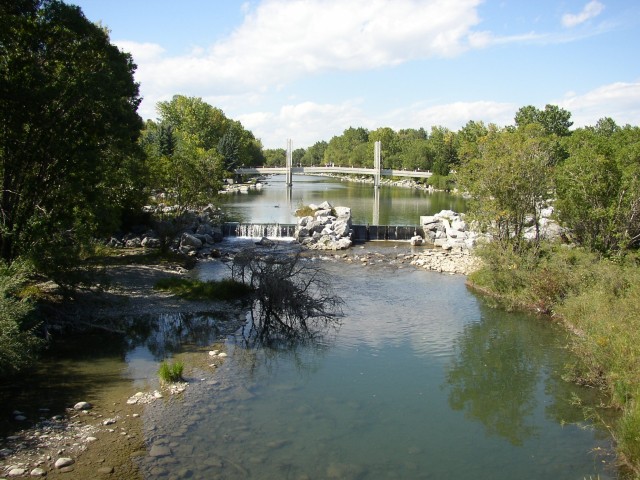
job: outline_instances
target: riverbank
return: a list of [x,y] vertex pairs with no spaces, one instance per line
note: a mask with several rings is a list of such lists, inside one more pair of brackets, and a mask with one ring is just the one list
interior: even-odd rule
[[[0,478],[38,476],[50,478],[82,479],[103,477],[133,480],[142,479],[136,458],[148,455],[141,419],[145,403],[179,395],[180,391],[165,389],[137,392],[130,378],[118,371],[113,371],[113,367],[98,357],[94,380],[84,373],[81,381],[96,386],[87,389],[81,398],[74,398],[64,392],[66,385],[73,386],[75,379],[64,377],[73,374],[62,372],[58,361],[31,379],[37,382],[42,381],[46,392],[49,382],[59,382],[53,387],[61,389],[59,394],[67,400],[66,408],[50,408],[47,399],[51,395],[28,399],[34,407],[26,408],[19,404],[14,405],[14,432],[0,440]],[[216,312],[227,313],[229,308],[221,302],[188,301],[153,288],[159,279],[189,274],[182,263],[165,262],[154,264],[121,264],[127,260],[120,260],[117,265],[107,265],[96,270],[99,280],[91,289],[76,291],[74,302],[58,305],[65,318],[83,329],[101,332],[105,342],[111,342],[113,333],[118,334],[121,330],[123,316],[156,316],[175,313]],[[54,338],[67,336],[62,327],[50,333]],[[132,258],[140,255],[139,250],[132,249],[122,254]],[[87,402],[91,408],[73,408],[79,402]]]

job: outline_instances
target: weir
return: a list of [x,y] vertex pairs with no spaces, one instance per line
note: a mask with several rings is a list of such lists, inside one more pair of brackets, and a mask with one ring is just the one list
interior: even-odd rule
[[[357,242],[361,242],[381,240],[398,241],[410,240],[416,234],[425,238],[424,231],[421,226],[409,225],[370,225],[352,225],[352,241]],[[262,223],[250,223],[228,222],[223,224],[223,236],[227,237],[272,238],[293,238],[295,233],[296,224]]]

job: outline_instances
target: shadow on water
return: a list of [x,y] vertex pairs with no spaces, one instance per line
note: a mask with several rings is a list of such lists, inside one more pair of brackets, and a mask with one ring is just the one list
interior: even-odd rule
[[[586,399],[588,392],[562,379],[566,332],[559,327],[551,329],[547,319],[538,319],[525,314],[512,314],[505,316],[503,312],[482,305],[481,310],[482,321],[467,324],[454,345],[456,354],[447,367],[444,388],[448,390],[448,403],[453,410],[463,411],[466,417],[483,425],[487,435],[502,437],[515,446],[520,446],[540,435],[540,423],[536,418],[536,411],[560,424],[580,424],[585,418],[572,402],[573,398],[581,397],[589,404],[596,404],[593,398]],[[535,393],[542,380],[544,387],[544,392],[551,396],[541,410],[539,403],[542,397]],[[542,328],[532,328],[532,324],[543,322]]]

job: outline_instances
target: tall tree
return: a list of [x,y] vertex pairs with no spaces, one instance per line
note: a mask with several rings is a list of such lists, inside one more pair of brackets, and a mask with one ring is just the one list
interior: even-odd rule
[[37,262],[57,263],[54,256],[72,251],[79,240],[97,232],[99,227],[114,228],[125,201],[133,201],[143,190],[139,183],[142,164],[136,141],[143,123],[136,112],[139,103],[138,88],[132,77],[135,67],[130,56],[111,44],[107,32],[86,19],[79,8],[54,0],[23,0],[0,3],[0,163],[1,191],[0,198],[0,258],[10,262],[20,255],[32,253]]
[[592,249],[607,253],[640,243],[640,128],[628,126],[622,129],[609,119],[604,119],[594,128],[578,129],[567,142],[568,158],[560,167],[557,176],[557,207],[560,218],[571,229],[575,241]]
[[[517,251],[521,246],[528,217],[532,217],[537,226],[543,202],[549,193],[551,178],[551,161],[552,151],[548,137],[539,125],[530,125],[517,131],[501,130],[491,130],[481,142],[478,157],[472,159],[462,167],[458,178],[462,188],[472,195],[471,214],[503,245],[512,245]],[[536,240],[540,233],[536,230]]]

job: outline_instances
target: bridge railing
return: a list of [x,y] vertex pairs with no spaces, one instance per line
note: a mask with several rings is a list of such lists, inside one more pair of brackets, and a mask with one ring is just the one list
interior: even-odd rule
[[[334,173],[364,175],[376,176],[376,170],[372,168],[354,167],[339,167],[331,166],[329,167],[291,167],[291,173],[305,175]],[[289,170],[285,167],[242,167],[235,170],[235,174],[244,175],[284,174]],[[379,172],[382,176],[393,177],[428,178],[434,175],[429,171],[390,169],[383,169]]]

